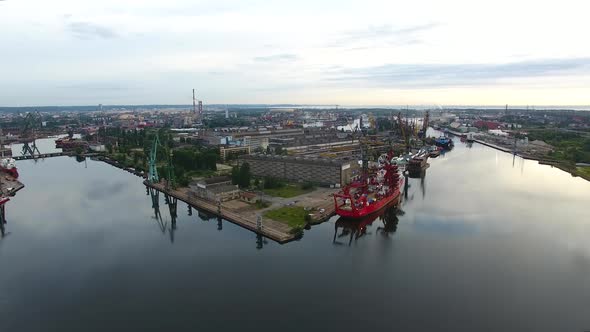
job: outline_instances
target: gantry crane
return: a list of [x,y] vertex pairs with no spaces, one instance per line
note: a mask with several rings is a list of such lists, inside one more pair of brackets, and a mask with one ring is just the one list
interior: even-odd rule
[[30,155],[35,159],[40,152],[36,145],[36,135],[35,130],[39,127],[42,118],[39,112],[29,112],[25,117],[20,136],[23,141],[22,155]]
[[152,183],[158,183],[160,180],[157,169],[157,153],[158,145],[165,149],[168,153],[167,154],[168,161],[167,174],[166,189],[170,189],[170,186],[175,187],[175,184],[172,160],[173,156],[172,150],[165,146],[161,145],[158,134],[156,134],[153,143],[149,158],[149,164],[148,181]]

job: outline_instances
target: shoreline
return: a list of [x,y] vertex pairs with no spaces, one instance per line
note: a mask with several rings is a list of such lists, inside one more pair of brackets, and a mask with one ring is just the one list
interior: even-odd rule
[[257,227],[257,221],[245,217],[236,212],[232,211],[228,208],[223,206],[219,207],[214,202],[210,202],[203,199],[192,197],[182,191],[173,189],[166,189],[164,184],[160,183],[154,184],[144,179],[143,183],[146,187],[151,188],[178,199],[194,207],[205,211],[211,214],[224,219],[237,225],[247,229],[257,234],[262,235],[280,244],[283,244],[297,239],[302,235],[289,233],[272,226],[272,223],[264,223],[268,220],[262,220],[262,227]]
[[[506,148],[490,143],[484,141],[479,139],[474,139],[474,142],[484,145],[503,152],[513,154],[527,160],[533,160],[537,161],[540,165],[548,165],[560,169],[560,170],[569,173],[573,177],[579,177],[585,180],[590,181],[590,176],[582,173],[578,173],[576,168],[572,170],[568,165],[556,160],[545,159],[535,156],[527,154],[518,153],[514,153],[511,149]],[[466,137],[466,135],[462,133],[452,131],[447,129],[447,132],[452,135],[459,137]]]

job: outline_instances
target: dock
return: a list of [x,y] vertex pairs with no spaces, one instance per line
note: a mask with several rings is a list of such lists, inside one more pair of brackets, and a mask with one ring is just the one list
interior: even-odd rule
[[12,158],[18,161],[19,160],[38,159],[40,159],[52,157],[57,157],[66,155],[70,155],[69,154],[62,152],[55,152],[51,153],[48,153],[31,155],[27,155],[13,156]]
[[282,244],[293,240],[297,238],[299,234],[290,234],[287,227],[280,227],[284,224],[271,220],[262,220],[261,227],[258,227],[256,218],[249,218],[243,214],[232,211],[222,205],[219,206],[214,202],[192,196],[190,196],[186,190],[166,189],[166,185],[162,183],[152,183],[146,180],[143,182],[148,188],[152,188],[170,196],[178,199],[194,207],[205,211],[211,214],[222,218],[242,227]]
[[24,188],[24,184],[19,181],[15,178],[7,174],[2,173],[0,176],[0,236],[5,236],[6,232],[6,202],[10,201],[10,197],[12,197],[20,190]]
[[17,192],[25,187],[24,184],[19,181],[8,174],[0,173],[0,196],[6,197],[10,196],[14,196]]

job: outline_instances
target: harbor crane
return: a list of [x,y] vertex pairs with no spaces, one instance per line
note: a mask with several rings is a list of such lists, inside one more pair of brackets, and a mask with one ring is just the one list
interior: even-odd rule
[[30,156],[36,159],[40,152],[36,144],[36,135],[35,130],[39,128],[41,123],[42,116],[38,112],[30,112],[25,116],[20,136],[23,141],[23,146],[21,154],[24,156]]
[[411,148],[410,143],[409,136],[407,132],[406,134],[407,121],[405,125],[404,124],[402,118],[401,112],[399,112],[398,115],[398,122],[402,136],[403,139],[406,147],[407,152],[409,152]]
[[172,150],[165,146],[161,144],[159,138],[158,134],[156,134],[153,141],[152,148],[150,152],[149,159],[149,164],[148,181],[152,183],[159,183],[160,180],[157,169],[157,154],[158,146],[165,149],[164,151],[168,152],[167,154],[168,162],[166,184],[166,189],[170,189],[170,187],[175,187],[174,170],[172,162],[173,154]]

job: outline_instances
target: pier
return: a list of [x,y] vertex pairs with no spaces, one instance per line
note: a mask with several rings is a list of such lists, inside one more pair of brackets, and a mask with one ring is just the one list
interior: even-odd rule
[[189,195],[187,190],[166,189],[165,183],[152,183],[146,180],[143,182],[147,187],[155,189],[163,193],[180,200],[194,207],[205,211],[209,213],[227,220],[233,223],[256,233],[264,236],[282,244],[293,240],[297,238],[299,234],[293,234],[289,232],[289,228],[285,225],[277,221],[265,219],[258,222],[256,218],[250,218],[246,215],[235,212],[221,204],[216,204],[215,202],[209,201]]
[[12,158],[18,161],[19,160],[39,159],[47,158],[52,157],[58,157],[60,156],[69,155],[69,154],[62,152],[54,152],[52,153],[47,153],[30,155],[30,154],[18,156],[13,156]]
[[6,231],[5,228],[6,222],[6,202],[10,201],[10,197],[14,196],[18,191],[24,188],[24,184],[19,181],[11,176],[6,174],[1,174],[0,177],[0,235],[4,236]]

